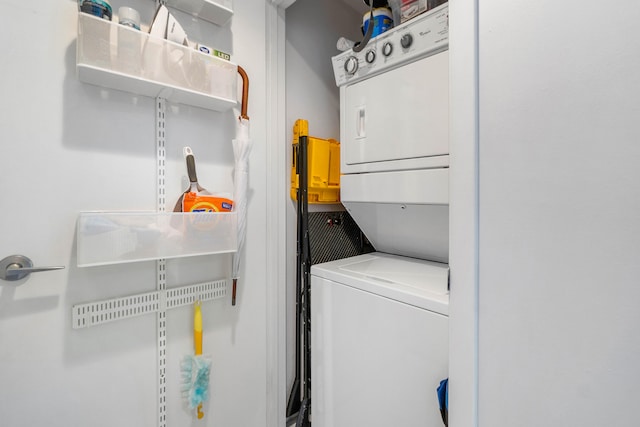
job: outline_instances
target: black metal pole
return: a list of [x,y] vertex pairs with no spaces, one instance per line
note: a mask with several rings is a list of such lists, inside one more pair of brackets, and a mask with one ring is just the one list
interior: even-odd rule
[[[295,333],[295,369],[294,380],[290,392],[286,410],[286,416],[290,417],[299,412],[301,405],[301,384],[300,377],[302,374],[301,354],[302,350],[301,336],[302,332],[302,309],[303,305],[302,268],[302,258],[303,254],[302,246],[303,242],[302,199],[300,180],[297,191],[297,238],[296,261],[296,304]],[[294,144],[294,154],[296,169],[296,174],[300,177],[300,152],[298,143],[297,148]]]
[[296,423],[296,427],[307,427],[311,425],[309,418],[311,406],[311,344],[310,340],[311,336],[310,321],[310,272],[311,262],[308,221],[308,138],[305,134],[299,138],[299,164],[300,168],[299,179],[300,196],[299,201],[301,205],[301,224],[302,240],[301,244],[302,254],[301,270],[302,274],[302,312],[304,357],[302,402],[298,418]]

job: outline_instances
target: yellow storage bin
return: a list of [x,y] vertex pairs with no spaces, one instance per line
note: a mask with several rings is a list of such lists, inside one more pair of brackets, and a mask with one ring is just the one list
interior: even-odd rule
[[297,191],[299,187],[299,177],[296,172],[299,136],[308,136],[308,204],[334,204],[340,201],[340,143],[333,139],[322,139],[308,136],[308,120],[298,119],[293,128],[293,160],[291,169],[291,198],[297,201]]

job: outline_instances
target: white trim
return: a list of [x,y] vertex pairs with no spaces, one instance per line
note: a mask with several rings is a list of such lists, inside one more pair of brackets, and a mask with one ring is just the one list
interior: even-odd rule
[[267,348],[267,380],[266,427],[280,427],[285,425],[286,399],[286,222],[286,206],[287,194],[285,161],[286,157],[285,130],[285,84],[284,80],[285,62],[285,22],[284,9],[276,4],[266,3],[266,74],[267,130],[266,134],[267,154],[267,228],[266,244],[267,264],[266,338]]
[[270,3],[277,7],[279,7],[283,9],[285,9],[293,4],[297,0],[269,0]]
[[450,258],[451,280],[450,307],[450,366],[449,427],[478,427],[478,202],[478,60],[477,33],[478,0],[459,0],[450,3],[450,195]]

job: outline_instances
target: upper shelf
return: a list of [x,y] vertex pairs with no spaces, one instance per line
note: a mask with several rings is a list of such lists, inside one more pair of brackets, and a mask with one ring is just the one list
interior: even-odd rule
[[237,65],[230,62],[160,38],[149,36],[149,34],[83,13],[78,13],[77,69],[78,78],[83,82],[140,95],[155,97],[161,96],[171,101],[217,111],[226,111],[237,104]]
[[233,4],[232,0],[167,0],[166,5],[186,12],[206,21],[211,22],[217,25],[222,26],[227,24],[233,15]]

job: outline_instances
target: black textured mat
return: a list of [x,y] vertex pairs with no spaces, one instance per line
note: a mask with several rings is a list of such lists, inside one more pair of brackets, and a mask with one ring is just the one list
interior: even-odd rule
[[339,211],[335,212],[309,212],[309,239],[312,265],[359,255],[372,252],[375,250],[366,238],[356,223],[346,211]]

